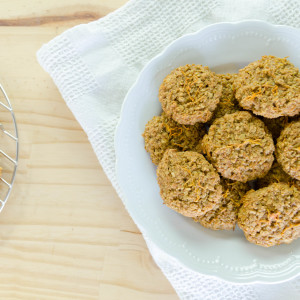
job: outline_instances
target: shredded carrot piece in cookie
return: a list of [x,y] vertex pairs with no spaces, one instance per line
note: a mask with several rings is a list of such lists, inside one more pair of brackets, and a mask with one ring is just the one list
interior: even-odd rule
[[172,143],[172,145],[182,148],[185,148],[183,146],[177,143]]
[[242,100],[244,101],[248,101],[253,100],[257,97],[261,95],[261,88],[258,92],[251,94],[253,95],[248,96],[244,99]]
[[297,224],[292,224],[287,227],[283,230],[281,234],[283,235],[285,232],[286,231],[289,229],[299,226],[300,226],[300,223],[295,223]]
[[172,131],[171,130],[168,124],[167,123],[163,123],[163,124],[165,127],[167,131],[168,132]]
[[185,126],[187,125],[182,125],[182,128],[183,126],[185,130],[189,130],[191,129]]
[[[255,199],[251,199],[253,200],[245,202],[241,205],[244,207],[245,207],[252,203],[259,200]],[[248,192],[253,191],[255,190],[252,189]]]
[[270,220],[270,210],[267,208],[266,207],[267,213],[267,220]]
[[223,197],[226,199],[227,198],[229,193],[229,189],[226,189],[226,190]]
[[184,167],[180,166],[180,168],[188,173],[190,177],[185,183],[186,186],[188,182],[189,183],[190,180],[191,182],[192,183],[188,186],[195,186],[194,180],[192,174],[191,170],[188,169]]
[[272,89],[272,93],[277,95],[278,93],[278,87],[276,84]]
[[197,202],[199,202],[201,193],[201,190],[204,190],[204,188],[201,184],[199,179],[198,184],[196,187],[196,189],[197,199],[196,197]]
[[264,219],[263,219],[258,221],[260,222],[258,223],[265,223],[269,224],[269,221]]
[[275,176],[274,177],[278,184],[279,182],[280,184],[280,179]]
[[200,179],[198,182],[198,186],[202,189],[204,189],[204,188],[201,184]]
[[249,142],[247,143],[259,145],[262,146],[262,144],[258,141],[261,141],[261,139],[257,139],[253,140],[252,139],[248,139],[243,143],[242,144]]
[[172,128],[166,123],[164,123],[164,125],[167,131],[170,135],[170,137],[174,136],[178,136],[182,134],[183,133],[183,129],[180,127],[176,127]]
[[182,75],[183,73],[184,79],[184,88],[188,95],[190,100],[193,102],[196,100],[190,95],[190,89],[191,89],[190,85],[189,80],[188,80],[185,72],[181,70]]
[[184,77],[184,88],[186,92],[188,95],[189,99],[193,102],[196,100],[201,92],[201,86],[198,86],[197,90],[195,94],[195,98],[194,99],[191,95],[191,90],[194,84],[195,86],[198,79],[196,75],[196,78],[194,75],[193,77],[189,79],[184,71],[181,70],[181,72]]
[[229,106],[234,106],[234,103],[229,99],[224,99],[219,102],[220,105],[225,104]]
[[[243,142],[239,144],[234,144],[223,147],[225,148],[229,147],[230,149],[231,147],[235,148],[243,146],[243,145],[248,143],[251,144],[263,146],[262,145],[259,141],[261,141],[261,139],[248,139]],[[223,148],[222,146],[221,148]]]
[[282,222],[279,218],[280,214],[280,212],[273,213],[272,214],[268,208],[266,208],[267,212],[267,217],[268,218],[259,220],[259,223],[263,223],[270,224],[275,221],[275,223]]
[[[189,180],[185,182],[185,184],[186,186],[188,182],[189,183],[188,187],[195,187],[196,195],[196,202],[200,202],[199,201],[201,197],[201,190],[205,189],[204,188],[201,184],[201,183],[200,179],[196,185],[195,180],[195,179],[192,175],[192,171],[187,168],[183,167],[181,167],[184,171],[188,172],[190,176]],[[190,184],[189,182],[190,180]]]
[[[176,128],[172,128],[170,132],[170,136],[177,136],[182,134],[183,132],[182,128],[178,127],[174,127]],[[180,132],[177,132],[178,131]]]
[[229,182],[226,184],[232,186],[238,184],[240,182],[233,182],[231,183]]
[[[265,84],[261,86],[264,88],[271,88],[271,90],[272,94],[276,94],[277,96],[278,92],[278,85],[274,84],[276,85],[271,85]],[[261,92],[262,91],[258,92],[261,93]]]
[[188,169],[184,167],[181,167],[182,169],[189,173],[190,176],[192,176],[191,170]]

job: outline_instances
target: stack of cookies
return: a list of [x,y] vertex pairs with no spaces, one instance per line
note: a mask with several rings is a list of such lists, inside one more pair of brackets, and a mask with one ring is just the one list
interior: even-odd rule
[[300,118],[300,74],[298,69],[285,58],[279,58],[272,56],[264,56],[258,61],[251,63],[236,74],[216,74],[207,67],[199,65],[186,65],[173,70],[164,80],[159,90],[159,100],[162,106],[163,112],[160,116],[156,116],[147,123],[143,135],[145,142],[145,148],[150,154],[152,162],[157,165],[157,177],[162,199],[168,207],[210,229],[219,230],[234,229],[237,223],[244,233],[249,242],[266,247],[290,242],[300,237]]

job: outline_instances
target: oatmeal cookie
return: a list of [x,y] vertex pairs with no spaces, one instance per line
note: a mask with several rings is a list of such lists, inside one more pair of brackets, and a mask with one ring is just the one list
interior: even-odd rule
[[185,216],[190,217],[195,217],[203,215],[216,206],[220,202],[222,193],[222,187],[220,184],[220,177],[213,167],[201,154],[192,151],[180,152],[169,148],[165,153],[157,169],[157,177],[160,188],[160,193],[165,205],[171,208]]
[[272,137],[268,130],[262,121],[245,111],[240,111],[235,113],[226,115],[214,121],[213,125],[209,129],[208,134],[203,137],[202,146],[204,152],[221,175],[226,178],[239,181],[244,182],[265,176],[270,169],[272,165],[274,158],[273,154],[274,150],[274,145]]
[[159,90],[159,100],[165,113],[179,123],[187,125],[193,125],[198,122],[205,123],[211,118],[214,110],[215,110],[221,96],[222,90],[222,85],[217,75],[207,68],[200,65],[189,65],[182,66],[172,71],[163,81]]
[[237,220],[237,216],[239,208],[241,205],[241,199],[244,195],[249,189],[249,187],[247,184],[235,181],[235,182],[227,179],[221,178],[221,184],[223,189],[222,198],[219,204],[216,205],[216,207],[209,211],[204,215],[193,219],[198,222],[205,227],[210,229],[217,230],[234,230]]
[[255,114],[270,118],[276,118],[282,116],[293,116],[300,113],[300,78],[299,69],[297,68],[285,58],[278,58],[274,56],[263,56],[260,60],[251,63],[247,66],[240,70],[234,82],[234,88],[236,91],[236,97],[240,105],[245,109],[250,110]]
[[196,147],[205,133],[204,125],[198,124],[192,126],[179,124],[170,118],[165,115],[167,114],[163,113],[159,116],[155,116],[146,124],[145,129],[143,135],[145,143],[145,147],[146,151],[150,153],[151,160],[154,164],[158,164],[162,158],[164,153],[168,149],[176,149],[181,151],[190,150]]
[[216,75],[220,78],[222,85],[222,93],[219,104],[218,104],[216,109],[213,114],[213,117],[209,120],[209,124],[212,124],[214,120],[223,116],[227,114],[230,114],[241,110],[236,99],[235,98],[235,93],[233,89],[233,83],[234,79],[236,76],[236,74],[231,74],[227,73],[229,74],[218,74]]
[[273,183],[267,187],[254,191],[252,190],[247,193],[242,199],[243,204],[238,213],[238,225],[244,232],[245,236],[249,242],[254,243],[261,246],[268,247],[285,243],[289,243],[300,237],[300,192],[294,187],[290,187],[284,183]]
[[276,148],[276,156],[277,160],[282,167],[285,172],[295,179],[300,180],[300,120],[289,123],[284,129],[281,133],[277,141]]

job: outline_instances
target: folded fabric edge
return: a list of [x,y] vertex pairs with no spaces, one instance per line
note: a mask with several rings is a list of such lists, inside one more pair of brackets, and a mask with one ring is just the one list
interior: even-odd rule
[[94,21],[90,22],[86,24],[79,24],[73,27],[68,29],[45,44],[43,44],[36,54],[39,63],[44,69],[44,65],[43,58],[45,49],[53,44],[59,43],[61,36],[67,35],[75,31],[80,27],[85,26],[91,26],[91,24],[96,24],[96,25],[103,20],[108,19],[106,18],[112,17],[119,14],[122,10],[127,9],[127,7],[133,5],[134,1],[136,0],[131,0],[127,2],[122,6],[102,17]]

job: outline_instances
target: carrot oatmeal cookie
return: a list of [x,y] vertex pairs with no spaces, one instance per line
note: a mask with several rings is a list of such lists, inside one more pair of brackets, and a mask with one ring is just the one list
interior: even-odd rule
[[179,124],[170,118],[165,115],[167,114],[163,113],[159,116],[155,116],[146,124],[145,129],[143,135],[145,143],[145,147],[146,151],[150,153],[150,156],[153,163],[157,165],[163,157],[164,152],[168,149],[176,149],[181,151],[190,150],[196,147],[205,133],[204,125],[200,124],[197,124],[193,126]]
[[203,137],[202,146],[204,152],[221,175],[226,178],[239,181],[244,182],[265,176],[270,169],[272,165],[274,158],[273,154],[274,150],[274,145],[272,137],[268,130],[262,121],[245,111],[241,111],[224,116],[215,120],[213,124],[209,129],[208,134]]
[[234,230],[237,220],[237,215],[239,208],[241,205],[241,199],[244,195],[249,189],[247,184],[235,181],[235,182],[227,179],[221,178],[221,184],[223,189],[222,198],[220,202],[216,207],[209,211],[203,216],[198,217],[193,220],[198,222],[205,227],[210,229],[217,230]]
[[220,184],[220,177],[211,164],[200,154],[192,151],[180,152],[173,149],[169,149],[165,153],[157,169],[157,177],[160,188],[160,193],[165,205],[171,208],[185,216],[190,217],[195,217],[203,215],[216,206],[221,201],[222,191],[222,187]]
[[236,99],[235,98],[235,93],[233,89],[233,82],[236,76],[236,74],[231,74],[227,73],[229,74],[218,74],[216,75],[220,78],[222,85],[222,95],[215,111],[214,112],[212,119],[209,120],[209,123],[212,124],[214,120],[223,116],[227,114],[230,114],[241,110]]
[[282,167],[285,172],[295,179],[300,180],[300,120],[289,123],[281,133],[277,141],[276,148],[276,157],[279,163]]
[[289,243],[300,237],[300,193],[295,187],[291,187],[284,183],[275,183],[256,191],[250,190],[242,199],[243,204],[238,213],[238,225],[244,232],[246,239],[250,242],[261,246],[268,247],[285,243]]
[[291,177],[286,173],[285,173],[280,165],[277,161],[275,161],[272,166],[272,167],[266,176],[257,180],[256,184],[258,188],[268,187],[267,186],[273,183],[277,183],[281,182],[289,184],[291,186],[295,186],[300,192],[300,181],[295,179]]
[[299,69],[297,68],[285,58],[278,58],[274,56],[264,56],[259,60],[251,63],[247,66],[240,70],[234,82],[234,88],[236,91],[236,97],[240,105],[245,109],[253,111],[253,113],[269,118],[276,118],[282,116],[293,116],[300,113],[300,78]]
[[217,75],[208,68],[200,65],[189,64],[175,69],[167,76],[165,78],[159,89],[159,100],[165,113],[179,123],[187,125],[193,125],[198,122],[205,123],[212,117],[213,112],[216,108],[222,93],[222,85]]

